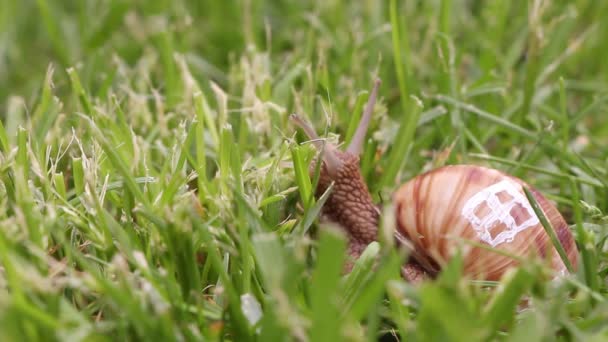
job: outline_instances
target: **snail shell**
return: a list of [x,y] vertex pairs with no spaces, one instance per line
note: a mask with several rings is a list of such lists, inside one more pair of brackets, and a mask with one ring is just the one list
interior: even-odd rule
[[521,180],[493,169],[470,165],[454,165],[436,169],[416,177],[400,187],[394,194],[398,234],[402,235],[414,245],[412,256],[427,272],[436,273],[460,249],[463,261],[464,273],[476,279],[497,280],[510,268],[520,263],[517,257],[526,258],[536,255],[548,260],[556,271],[561,274],[568,272],[565,266],[525,196],[522,186],[529,188],[551,224],[572,265],[577,266],[577,251],[574,239],[564,219],[556,208],[537,191]]

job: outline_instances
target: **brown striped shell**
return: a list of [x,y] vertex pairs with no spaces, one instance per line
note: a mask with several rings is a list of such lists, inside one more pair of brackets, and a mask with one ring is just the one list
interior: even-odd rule
[[553,268],[560,273],[567,273],[566,268],[526,198],[522,186],[528,187],[553,227],[573,267],[577,265],[577,251],[574,239],[564,219],[555,207],[537,191],[521,180],[493,169],[470,165],[456,165],[443,167],[418,176],[401,186],[394,195],[398,232],[414,245],[413,257],[423,268],[431,273],[437,272],[459,249],[462,254],[465,274],[477,279],[499,280],[508,268],[518,265],[518,259],[540,256],[549,261]]

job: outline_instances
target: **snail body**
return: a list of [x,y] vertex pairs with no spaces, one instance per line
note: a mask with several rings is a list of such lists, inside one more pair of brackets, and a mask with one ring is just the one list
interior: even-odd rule
[[[411,248],[410,258],[402,268],[403,277],[411,281],[418,281],[437,274],[445,263],[457,253],[461,253],[464,274],[474,279],[497,280],[509,269],[531,256],[541,256],[560,275],[568,271],[525,196],[522,186],[528,187],[551,224],[572,265],[576,266],[578,257],[575,241],[564,219],[556,208],[536,190],[519,179],[496,170],[474,165],[453,165],[436,169],[418,176],[402,185],[392,196],[395,212],[396,223],[395,240]],[[332,183],[332,190],[322,210],[322,216],[341,227],[349,237],[349,253],[353,260],[358,258],[367,245],[376,239],[380,214],[378,207],[374,204],[359,169],[359,156],[371,117],[379,85],[376,81],[358,127],[348,148],[344,152],[320,139],[312,127],[302,119],[292,114],[291,119],[302,128],[321,153],[321,170],[316,192],[319,197]],[[311,167],[311,174],[317,168],[315,163]],[[347,265],[347,272],[352,266],[352,259]]]

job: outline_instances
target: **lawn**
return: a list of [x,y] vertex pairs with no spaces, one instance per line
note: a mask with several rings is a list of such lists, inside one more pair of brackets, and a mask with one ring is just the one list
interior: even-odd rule
[[[86,0],[78,1],[0,0],[0,341],[251,341],[393,341],[607,341],[608,331],[608,1],[592,0],[554,1],[380,0],[344,1],[181,0],[169,1]],[[580,255],[577,272],[552,280],[544,263],[530,260],[497,282],[471,280],[462,274],[460,258],[454,258],[437,278],[415,286],[403,280],[398,273],[406,255],[393,244],[392,195],[399,185],[426,171],[447,164],[475,164],[495,168],[525,180],[558,206],[575,236]],[[288,118],[294,112],[311,121],[319,134],[335,144],[351,139],[375,78],[383,80],[361,157],[361,171],[375,202],[384,206],[381,234],[357,262],[352,273],[342,274],[347,239],[318,218],[323,200],[313,198],[315,178],[306,171],[317,150]]]

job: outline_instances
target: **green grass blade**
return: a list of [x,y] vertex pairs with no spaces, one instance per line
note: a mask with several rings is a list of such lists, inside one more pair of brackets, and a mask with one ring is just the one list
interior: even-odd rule
[[578,189],[578,184],[573,180],[571,180],[571,186],[573,197],[573,208],[576,230],[576,234],[578,242],[582,263],[583,272],[586,285],[593,291],[596,292],[599,290],[599,284],[597,274],[598,266],[596,261],[595,250],[593,243],[589,236],[589,234],[583,227],[583,218],[580,203],[580,193]]
[[421,102],[416,99],[412,99],[411,111],[406,115],[403,116],[397,135],[397,139],[393,145],[388,158],[386,169],[382,179],[381,186],[389,186],[395,184],[397,175],[402,167],[408,160],[409,151],[412,145],[417,123],[423,107]]
[[330,230],[323,230],[321,234],[319,242],[317,263],[312,275],[311,292],[311,306],[313,319],[310,334],[311,340],[318,341],[335,341],[340,339],[340,324],[337,305],[338,288],[340,277],[342,270],[346,248],[345,239],[341,236]]
[[572,273],[574,271],[573,266],[568,258],[565,250],[558,238],[553,227],[546,217],[531,191],[527,187],[523,187],[523,190],[536,215],[540,221],[547,234],[550,238],[552,243],[556,249],[559,255],[562,260],[568,271]]

